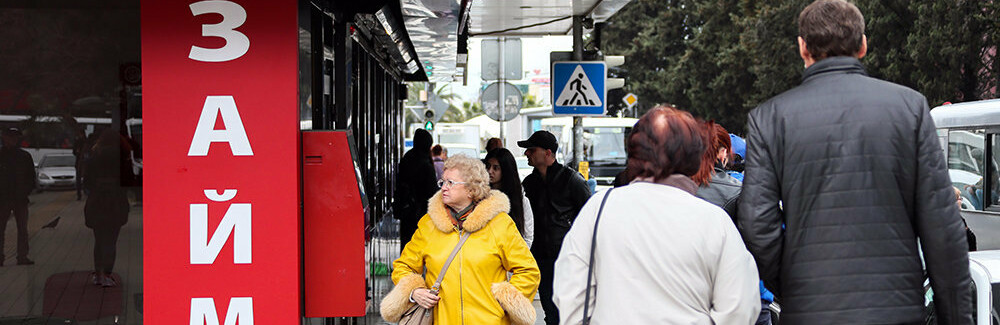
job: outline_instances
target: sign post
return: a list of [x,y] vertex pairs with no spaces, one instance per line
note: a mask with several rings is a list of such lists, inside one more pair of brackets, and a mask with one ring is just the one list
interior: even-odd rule
[[629,93],[623,97],[622,100],[626,105],[627,109],[631,111],[633,107],[637,104],[638,98],[635,94],[631,93]]
[[[516,80],[521,79],[522,64],[521,59],[521,41],[517,38],[509,39],[502,36],[495,39],[486,39],[481,42],[482,56],[481,78],[486,81],[497,80],[496,84],[506,84],[507,79]],[[504,123],[514,117],[507,117],[506,97],[508,99],[507,87],[498,85],[496,98],[499,105],[497,110],[499,118],[490,116],[500,122],[500,139],[505,139]],[[487,100],[485,91],[482,96],[484,111]],[[518,90],[518,99],[521,94]],[[518,110],[520,106],[514,109]]]
[[147,151],[145,157],[145,209],[143,221],[144,318],[145,324],[296,324],[300,322],[301,283],[299,138],[297,108],[298,33],[296,3],[261,0],[218,0],[189,2],[141,0],[144,128]]

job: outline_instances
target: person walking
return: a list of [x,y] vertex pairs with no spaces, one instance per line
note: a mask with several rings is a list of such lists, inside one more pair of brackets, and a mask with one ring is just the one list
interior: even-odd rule
[[89,193],[84,207],[85,225],[93,231],[95,240],[94,251],[94,263],[95,269],[91,279],[93,284],[105,287],[112,287],[118,284],[113,275],[113,268],[116,260],[117,242],[122,227],[127,223],[130,207],[125,189],[122,184],[123,176],[131,172],[131,162],[127,155],[130,149],[122,137],[115,130],[107,129],[102,132],[93,148],[91,156],[86,162],[86,170],[90,171],[83,182]]
[[[702,124],[707,135],[707,149],[703,157],[700,169],[692,178],[699,186],[696,193],[697,196],[723,209],[735,225],[737,216],[737,209],[743,183],[724,168],[730,164],[730,157],[736,157],[733,139],[722,126],[713,122],[707,122]],[[755,325],[771,325],[771,315],[768,307],[773,301],[773,294],[766,289],[761,281],[759,287],[761,303],[761,311]]]
[[702,126],[689,113],[658,105],[640,118],[629,137],[629,165],[637,177],[630,184],[594,195],[583,208],[566,237],[555,265],[554,300],[560,312],[561,324],[579,324],[589,316],[592,324],[753,324],[760,309],[756,267],[735,226],[727,214],[718,207],[695,196],[697,184],[690,178],[699,171],[706,147]]
[[17,251],[16,261],[17,265],[33,265],[34,261],[28,259],[29,245],[29,239],[27,226],[29,214],[28,207],[29,201],[28,197],[35,187],[35,173],[33,160],[28,152],[20,148],[21,130],[14,128],[8,128],[0,132],[2,139],[2,148],[0,148],[0,267],[4,262],[4,246],[7,221],[13,215],[17,229]]
[[486,143],[486,152],[488,153],[494,150],[494,149],[503,148],[503,143],[501,139],[499,138],[494,137],[489,139],[488,139]]
[[703,158],[701,168],[692,178],[699,186],[695,195],[724,209],[735,223],[737,215],[737,209],[741,191],[742,182],[729,175],[724,168],[728,163],[732,153],[731,140],[728,133],[722,126],[712,122],[706,122],[703,126],[708,138],[707,149]]
[[396,176],[395,192],[393,194],[393,216],[400,221],[400,250],[406,246],[416,229],[420,217],[426,214],[428,201],[437,191],[437,179],[430,151],[433,139],[430,133],[423,129],[416,129],[413,140],[414,146],[403,155],[398,166],[398,172]]
[[744,164],[746,152],[746,143],[744,139],[734,134],[730,134],[732,151],[731,159],[725,168],[728,174],[741,182],[743,181]]
[[[396,286],[383,299],[380,310],[382,317],[389,322],[398,322],[403,313],[415,303],[425,308],[433,308],[434,324],[440,325],[461,324],[506,324],[527,325],[535,323],[535,311],[531,301],[539,285],[539,271],[535,261],[512,220],[507,214],[510,208],[508,198],[500,191],[490,190],[488,174],[480,160],[457,154],[445,163],[443,177],[438,183],[442,189],[429,200],[427,214],[420,219],[417,231],[393,265],[392,279]],[[450,264],[446,263],[461,238],[468,236]],[[433,285],[441,272],[445,274],[439,288]]]
[[[805,64],[802,84],[763,103],[749,113],[744,186],[739,208],[738,224],[758,266],[761,278],[782,304],[781,324],[835,324],[920,323],[925,318],[923,280],[929,275],[939,324],[971,324],[970,274],[966,238],[940,145],[925,97],[913,90],[868,76],[859,60],[868,52],[864,18],[856,6],[844,0],[818,0],[807,6],[798,16],[798,50]],[[926,274],[921,264],[921,255],[926,265]]]
[[447,159],[447,149],[439,144],[435,144],[431,149],[431,155],[436,175],[436,179],[438,180],[442,177],[444,163]]
[[554,155],[558,148],[558,144],[554,135],[547,131],[535,131],[527,140],[517,142],[518,146],[526,149],[524,153],[528,160],[528,164],[534,167],[532,173],[523,180],[522,185],[529,200],[534,217],[535,235],[531,250],[538,263],[541,274],[541,283],[539,289],[540,300],[545,314],[545,322],[550,325],[559,324],[559,312],[552,300],[552,286],[554,265],[565,236],[580,210],[590,197],[591,193],[589,187],[580,173],[557,162]]
[[534,218],[529,201],[525,195],[519,178],[515,159],[510,151],[501,147],[488,152],[484,160],[489,176],[490,187],[495,190],[499,190],[505,194],[510,201],[511,205],[510,215],[529,248],[532,246],[534,235]]

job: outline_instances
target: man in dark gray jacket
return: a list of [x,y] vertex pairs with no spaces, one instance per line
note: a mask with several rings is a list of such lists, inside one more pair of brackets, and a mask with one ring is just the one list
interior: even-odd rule
[[534,167],[533,172],[524,179],[522,183],[526,196],[529,200],[534,217],[534,240],[531,251],[539,267],[541,278],[538,290],[546,324],[553,325],[558,324],[560,319],[557,308],[552,300],[553,291],[554,265],[565,237],[577,215],[591,195],[590,190],[582,176],[579,172],[556,162],[555,154],[558,150],[558,143],[554,135],[547,131],[535,131],[527,140],[517,142],[518,146],[526,148],[525,155],[528,159],[528,164]]
[[869,77],[858,60],[867,53],[863,16],[855,6],[843,0],[818,0],[804,9],[799,17],[799,50],[806,67],[801,85],[763,103],[749,114],[745,181],[739,209],[738,224],[751,252],[755,256],[761,277],[782,303],[782,324],[856,324],[921,322],[924,314],[922,283],[925,277],[916,240],[920,240],[940,324],[971,324],[970,276],[965,236],[942,152],[925,98],[911,89]]

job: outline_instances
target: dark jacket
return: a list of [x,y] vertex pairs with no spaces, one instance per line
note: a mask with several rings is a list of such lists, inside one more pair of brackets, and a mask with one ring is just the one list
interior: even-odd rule
[[591,194],[589,187],[580,173],[557,162],[549,166],[544,181],[537,168],[523,180],[522,184],[525,191],[525,196],[529,199],[534,217],[535,237],[531,250],[537,259],[556,259],[565,236],[580,210],[589,198]]
[[29,195],[35,187],[35,172],[33,160],[29,153],[20,148],[0,148],[0,201],[7,203],[20,204],[27,204]]
[[696,196],[706,201],[722,208],[730,217],[735,222],[737,217],[738,205],[742,183],[730,175],[724,170],[716,167],[710,181],[697,189]]
[[414,147],[403,155],[399,163],[393,202],[393,216],[400,221],[402,231],[412,234],[416,227],[419,220],[427,211],[428,200],[438,191],[435,169],[430,154],[431,138],[429,133],[419,131],[414,137]]
[[919,237],[941,324],[971,324],[970,280],[966,238],[942,152],[925,98],[911,89],[869,77],[858,60],[848,57],[835,57],[819,61],[804,71],[802,84],[766,102],[750,112],[748,119],[748,146],[743,192],[739,208],[738,224],[759,269],[761,277],[782,303],[782,324],[824,324],[909,323],[923,320],[923,271],[916,241]]
[[103,229],[121,227],[127,223],[130,208],[124,186],[131,174],[131,162],[127,155],[122,158],[125,152],[117,150],[113,147],[97,149],[85,162],[85,168],[88,172],[84,180],[84,185],[89,191],[84,210],[86,226],[93,229],[98,228]]

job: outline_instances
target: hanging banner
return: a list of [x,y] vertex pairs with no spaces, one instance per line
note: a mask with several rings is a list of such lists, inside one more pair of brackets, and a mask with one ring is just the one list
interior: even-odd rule
[[243,0],[174,1],[141,0],[144,137],[144,183],[143,254],[144,265],[143,318],[146,324],[296,324],[300,323],[300,291],[299,145],[297,107],[297,1]]

